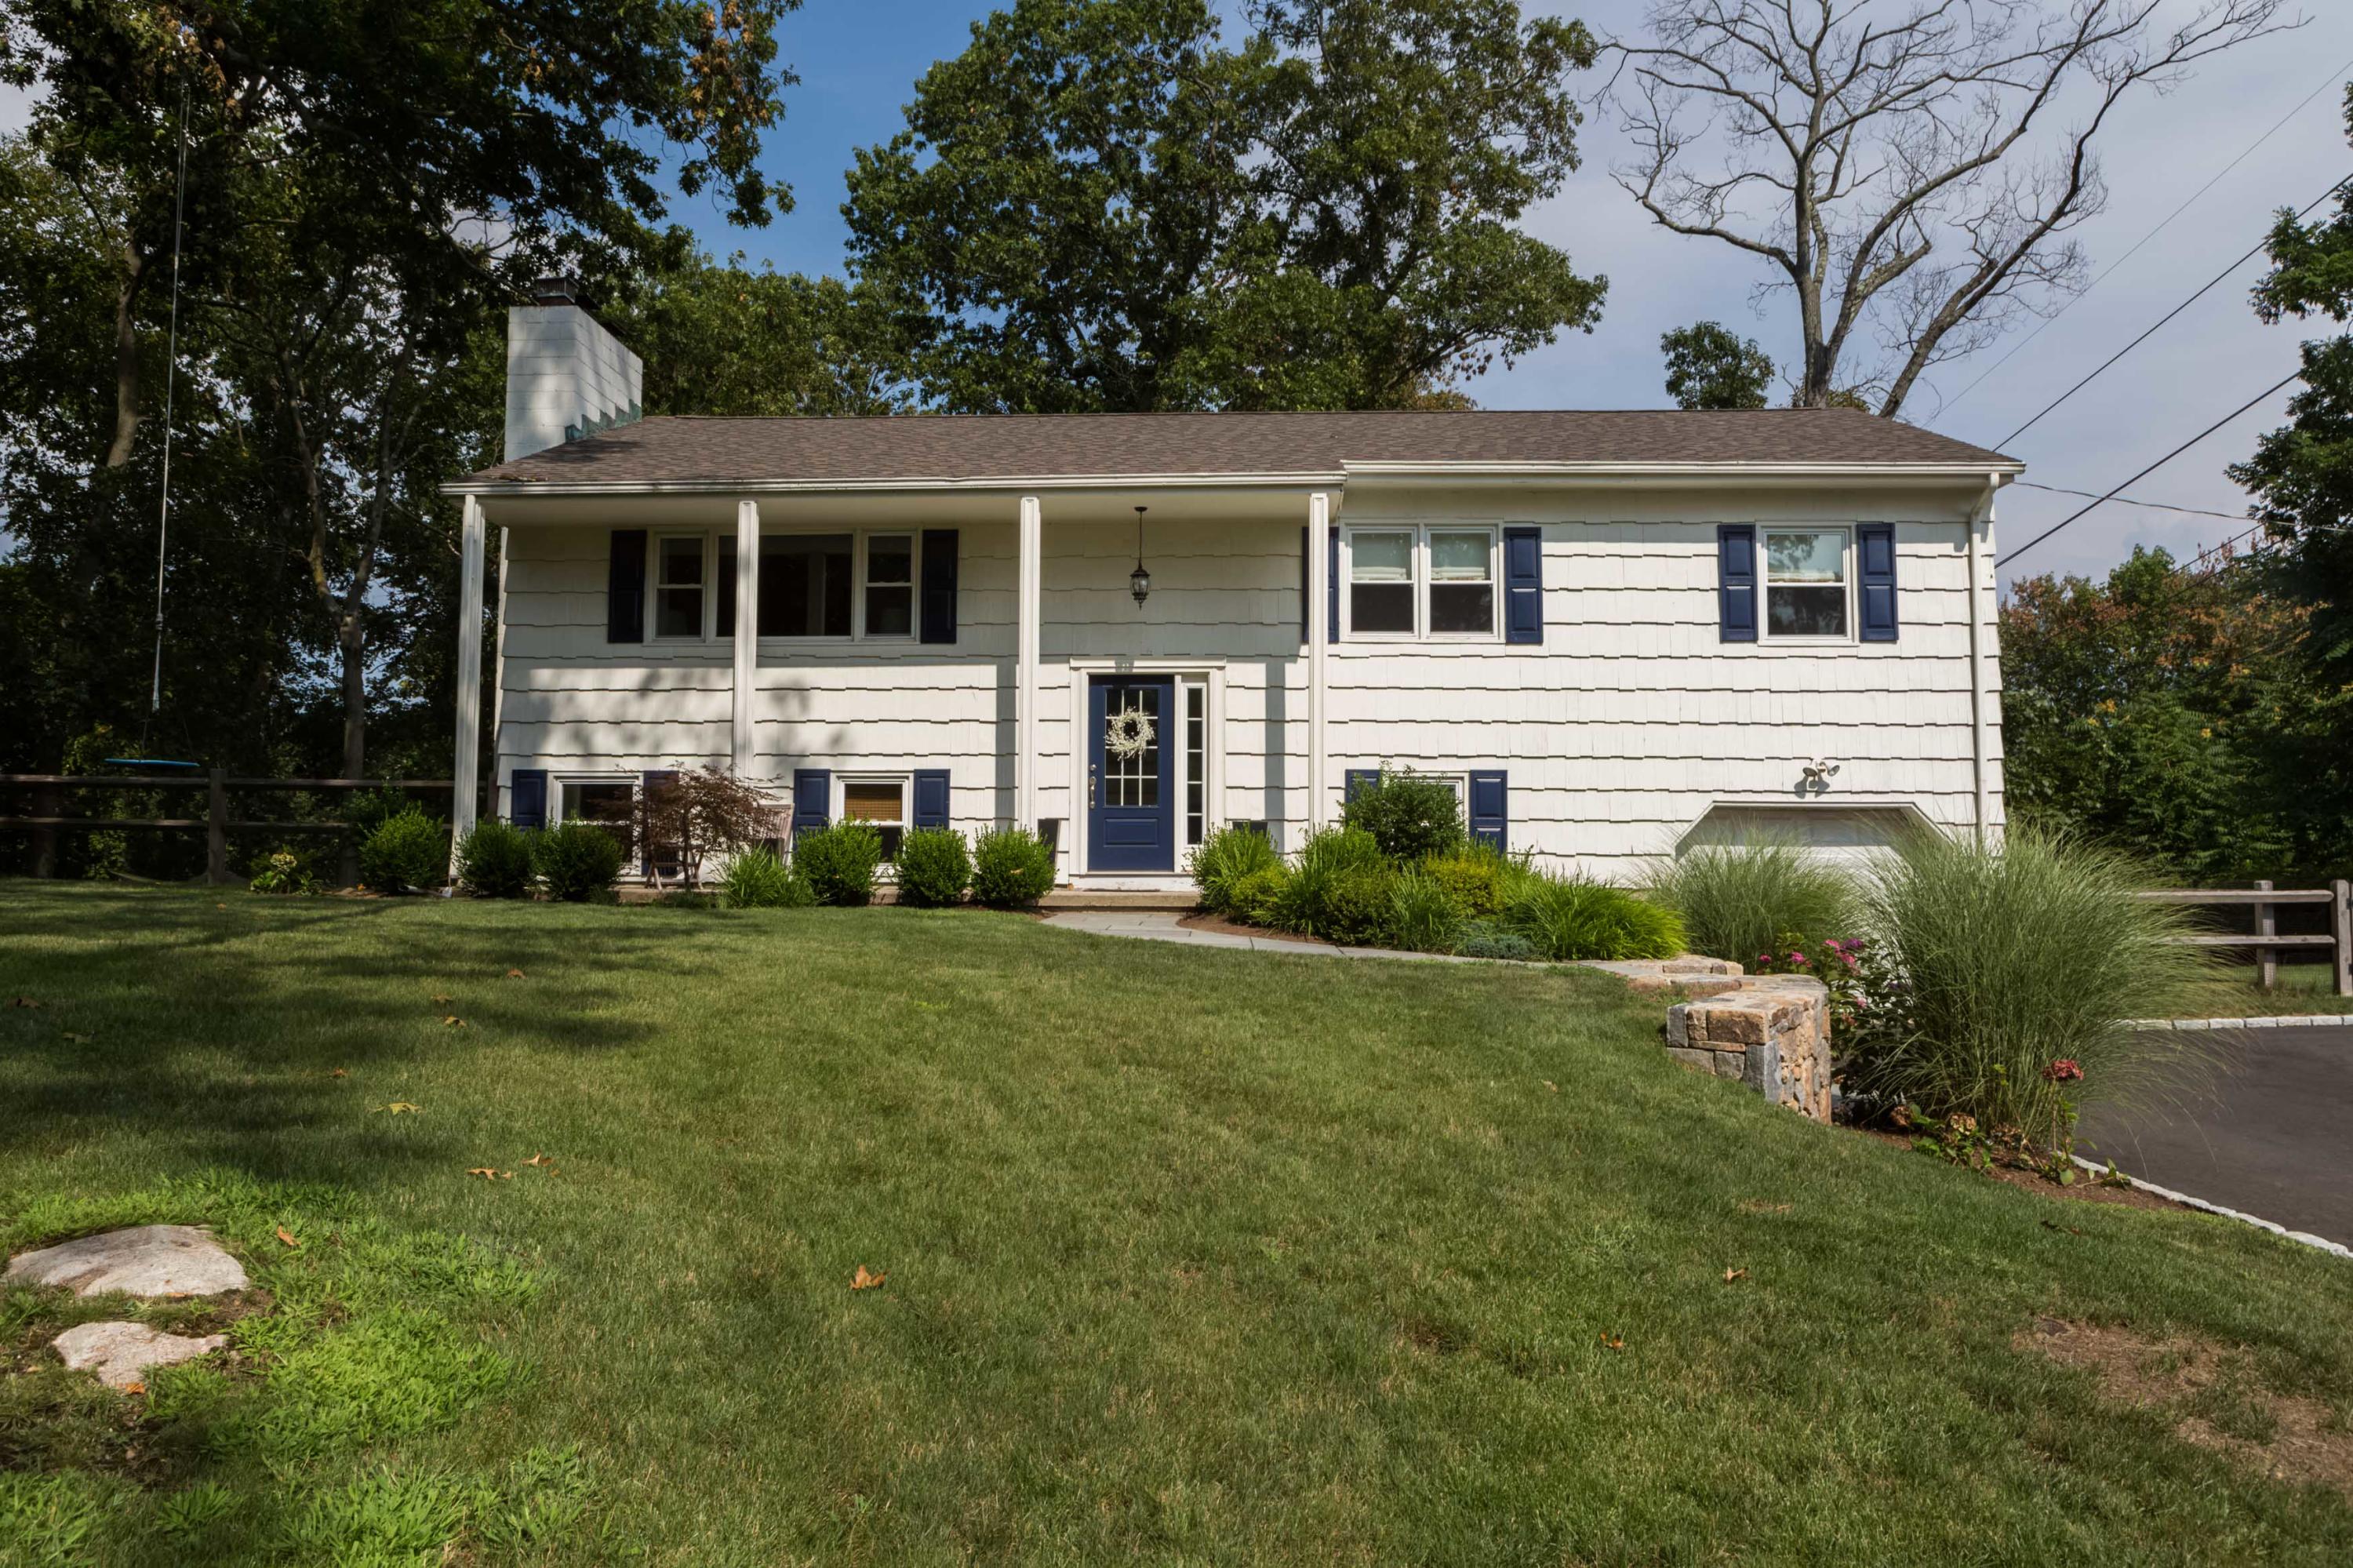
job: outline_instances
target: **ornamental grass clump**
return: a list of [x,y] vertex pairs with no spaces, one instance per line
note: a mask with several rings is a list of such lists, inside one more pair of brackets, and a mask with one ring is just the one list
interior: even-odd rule
[[1842,868],[1812,855],[1793,839],[1772,837],[1739,846],[1705,845],[1674,858],[1661,857],[1645,869],[1654,899],[1680,915],[1693,952],[1745,964],[1789,946],[1852,937],[1859,927],[1858,891],[1853,878]]
[[1681,921],[1672,909],[1645,900],[1626,890],[1578,874],[1561,876],[1531,873],[1503,913],[1503,923],[1526,939],[1535,957],[1555,962],[1594,959],[1617,960],[1672,958],[1686,949]]
[[1236,912],[1236,888],[1243,880],[1282,862],[1268,834],[1253,827],[1229,824],[1211,832],[1188,856],[1187,870],[1198,891],[1201,907],[1211,912]]
[[817,902],[806,881],[782,861],[774,850],[764,844],[743,851],[729,860],[719,886],[726,906],[731,908],[801,907]]
[[2094,1101],[2131,1103],[2183,1095],[2197,1088],[2211,1071],[2208,1033],[2135,1030],[2127,1019],[2176,1016],[2194,1009],[2218,981],[2218,965],[2207,950],[2175,942],[2189,929],[2183,907],[2130,896],[2153,882],[2146,867],[2119,853],[2014,829],[2000,851],[1925,832],[1879,857],[1862,888],[1864,917],[1903,983],[1905,1026],[1842,1061],[1847,1091],[1884,1107],[1904,1106],[1937,1121],[1964,1117],[2048,1152],[2066,1150],[2078,1107]]
[[1398,875],[1391,893],[1388,939],[1399,948],[1416,951],[1445,953],[1453,950],[1462,922],[1446,888],[1419,867]]
[[[1305,837],[1271,922],[1281,929],[1345,941],[1333,929],[1338,926],[1356,927],[1357,895],[1370,893],[1366,875],[1395,873],[1370,833],[1357,827],[1315,829]],[[1338,907],[1335,898],[1349,906],[1345,910]]]

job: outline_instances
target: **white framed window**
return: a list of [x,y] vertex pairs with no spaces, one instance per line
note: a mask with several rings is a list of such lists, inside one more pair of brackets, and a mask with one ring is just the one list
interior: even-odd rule
[[635,803],[639,780],[634,775],[586,774],[556,776],[552,779],[550,824],[578,820],[602,827],[618,840],[626,857],[633,848]]
[[1851,636],[1852,622],[1852,533],[1841,526],[1806,525],[1760,528],[1765,599],[1764,631],[1768,638],[1786,641],[1845,641]]
[[881,837],[884,863],[894,863],[910,819],[911,775],[837,775],[835,782],[834,821],[863,821],[873,827]]
[[1205,679],[1186,678],[1179,681],[1178,693],[1185,746],[1183,765],[1184,845],[1198,846],[1205,839],[1208,817],[1208,687]]
[[1344,530],[1345,591],[1342,597],[1342,637],[1346,640],[1493,640],[1498,638],[1497,528],[1482,525],[1437,524],[1412,526],[1371,526]]
[[[920,534],[908,531],[776,532],[761,535],[756,634],[764,641],[912,640],[915,634],[915,586],[920,567]],[[661,534],[650,545],[655,553],[650,636],[659,640],[732,641],[735,626],[736,537],[733,531]]]

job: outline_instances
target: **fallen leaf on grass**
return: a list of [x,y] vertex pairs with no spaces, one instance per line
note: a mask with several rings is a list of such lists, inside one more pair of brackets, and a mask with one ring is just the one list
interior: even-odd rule
[[1750,1213],[1783,1213],[1790,1212],[1792,1205],[1788,1202],[1768,1202],[1760,1200],[1748,1199],[1740,1201],[1736,1206],[1740,1212]]
[[227,906],[225,903],[221,902],[216,902],[216,908],[219,910],[225,910]]
[[293,1234],[282,1225],[276,1228],[275,1235],[286,1247],[298,1249],[301,1244]]
[[417,1113],[421,1107],[414,1103],[406,1102],[391,1102],[385,1105],[372,1108],[396,1115]]
[[1746,1267],[1727,1267],[1724,1274],[1724,1283],[1732,1284],[1749,1276]]
[[470,1176],[480,1176],[487,1181],[504,1180],[512,1180],[514,1172],[511,1171],[500,1171],[491,1167],[470,1168],[465,1172]]
[[2044,1228],[2080,1236],[2085,1233],[2076,1227],[2061,1224],[2044,1217],[2039,1222]]
[[527,1166],[553,1166],[552,1159],[540,1152],[535,1152],[533,1156],[523,1162]]
[[434,994],[428,999],[433,1004],[445,1006],[454,1000],[453,996],[447,994]]
[[445,1017],[442,1021],[445,1027],[467,1027],[466,1021],[457,1015],[451,1014]]
[[76,1044],[90,1043],[94,1037],[90,1035],[69,1031],[62,1033],[62,1038],[68,1043]]
[[1623,1337],[1605,1332],[1600,1335],[1599,1341],[1602,1347],[1616,1351],[1623,1351],[1625,1344]]
[[332,1078],[345,1078],[349,1076],[348,1069],[333,1069],[329,1075]]
[[862,1290],[881,1286],[887,1277],[887,1271],[871,1273],[862,1263],[857,1268],[850,1284],[850,1289]]
[[37,1000],[25,996],[17,996],[9,1003],[12,1007],[23,1009],[37,1009],[43,1004]]
[[506,978],[512,979],[520,979],[526,978],[523,971],[519,969],[511,969],[506,973]]
[[147,1392],[145,1383],[139,1382],[134,1382],[123,1385],[122,1392],[127,1394],[143,1394]]
[[1555,1082],[1548,1080],[1543,1080],[1544,1086],[1550,1092],[1558,1093],[1558,1086]]

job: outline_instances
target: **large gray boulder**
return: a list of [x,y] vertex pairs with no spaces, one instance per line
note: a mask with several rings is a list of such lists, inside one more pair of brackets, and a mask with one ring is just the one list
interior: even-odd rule
[[114,1290],[148,1298],[214,1295],[248,1288],[248,1279],[240,1265],[205,1229],[177,1225],[148,1225],[97,1234],[20,1255],[9,1262],[5,1277],[10,1283],[70,1287],[83,1298]]
[[120,1389],[142,1383],[148,1370],[185,1362],[225,1347],[227,1336],[220,1334],[194,1338],[174,1335],[128,1320],[79,1324],[58,1335],[52,1344],[70,1370],[95,1369],[102,1383]]

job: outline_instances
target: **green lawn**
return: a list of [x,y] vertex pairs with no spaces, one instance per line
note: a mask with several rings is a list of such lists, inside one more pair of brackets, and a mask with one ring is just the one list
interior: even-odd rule
[[[2212,1016],[2275,1016],[2320,1014],[2339,1015],[2353,1014],[2353,1000],[2335,995],[2333,965],[2327,963],[2281,964],[2275,986],[2266,991],[2256,982],[2253,967],[2228,971],[2232,981],[2226,996],[2217,1001],[2210,1011]],[[2227,1011],[2232,1008],[2242,1010],[2235,1013]]]
[[0,1233],[11,1248],[115,1223],[209,1220],[244,1250],[273,1305],[239,1325],[245,1371],[158,1376],[149,1401],[109,1395],[42,1363],[41,1343],[82,1309],[23,1291],[5,1299],[0,1388],[0,1563],[445,1562],[676,1563],[1176,1561],[1517,1563],[2348,1562],[2353,1506],[2176,1437],[2167,1417],[2102,1404],[2089,1377],[2010,1348],[2042,1314],[2244,1344],[2263,1380],[2353,1415],[2353,1266],[2220,1219],[2058,1202],[1792,1116],[1672,1065],[1657,1044],[1660,1008],[1591,973],[1185,949],[1061,932],[1018,916],[891,910],[765,913],[262,898],[0,884]]

